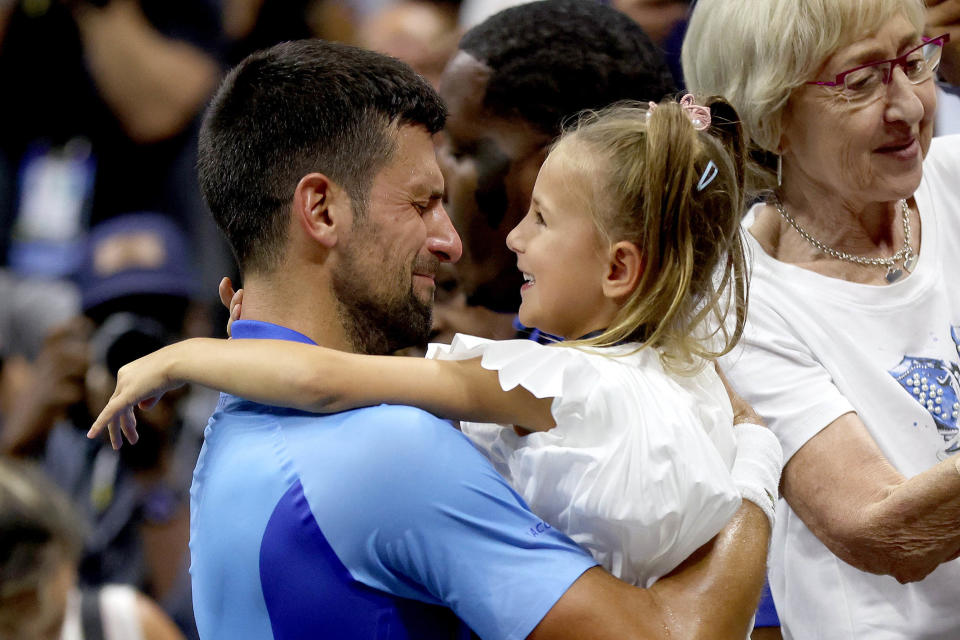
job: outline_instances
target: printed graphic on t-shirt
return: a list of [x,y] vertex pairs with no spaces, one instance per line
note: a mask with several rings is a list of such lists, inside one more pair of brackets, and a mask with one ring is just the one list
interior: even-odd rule
[[[931,415],[945,443],[943,452],[944,458],[960,450],[960,429],[958,429],[958,416],[960,416],[960,365],[955,361],[905,355],[899,364],[889,372]],[[960,326],[951,326],[950,335],[960,356]]]

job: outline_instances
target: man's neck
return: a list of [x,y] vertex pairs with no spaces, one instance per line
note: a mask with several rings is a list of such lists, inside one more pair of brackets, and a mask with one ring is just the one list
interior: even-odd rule
[[268,322],[294,330],[305,335],[319,345],[343,351],[355,351],[338,317],[336,301],[326,287],[317,284],[304,286],[293,285],[303,281],[289,277],[277,278],[266,275],[248,275],[245,280],[240,319]]

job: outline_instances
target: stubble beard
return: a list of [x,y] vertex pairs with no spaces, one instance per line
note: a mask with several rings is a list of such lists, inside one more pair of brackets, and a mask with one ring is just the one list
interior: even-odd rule
[[[407,347],[425,344],[429,339],[432,323],[432,299],[425,303],[417,297],[413,289],[412,277],[401,267],[392,274],[365,276],[357,250],[352,250],[345,253],[339,267],[333,274],[332,285],[337,301],[337,315],[355,352],[376,355],[388,354]],[[418,259],[411,269],[418,271],[422,259]],[[376,293],[387,290],[388,294]]]

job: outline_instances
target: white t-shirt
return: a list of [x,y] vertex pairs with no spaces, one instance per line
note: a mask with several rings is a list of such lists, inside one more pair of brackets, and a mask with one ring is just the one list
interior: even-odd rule
[[596,560],[619,579],[647,587],[715,535],[738,509],[741,497],[729,474],[736,453],[730,401],[712,365],[689,377],[666,374],[655,349],[636,350],[637,344],[587,350],[562,346],[546,346],[527,340],[491,341],[458,334],[451,345],[432,345],[428,357],[447,359],[481,358],[484,368],[498,371],[501,386],[508,390],[520,385],[538,397],[553,397],[552,412],[557,427],[520,438],[512,429],[490,424],[462,423],[462,429],[486,454],[537,515],[591,552]]
[[[889,462],[907,478],[918,474],[957,451],[960,370],[960,135],[934,139],[924,165],[924,176],[915,198],[922,222],[920,255],[914,273],[888,286],[871,286],[827,277],[772,259],[748,233],[753,265],[748,322],[742,343],[721,362],[736,389],[763,415],[782,443],[785,462],[815,434],[846,412],[855,410]],[[785,502],[781,499],[771,545],[769,581],[786,638],[819,639],[960,638],[960,560],[942,565],[921,582],[901,585],[893,577],[867,574],[841,561],[815,537]]]

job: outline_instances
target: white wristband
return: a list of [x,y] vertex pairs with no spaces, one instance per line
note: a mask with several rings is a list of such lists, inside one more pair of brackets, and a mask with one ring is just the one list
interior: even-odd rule
[[775,520],[775,510],[782,467],[782,448],[776,436],[766,427],[750,423],[738,423],[734,427],[737,443],[737,452],[731,474],[743,498],[756,504],[767,515],[772,530]]

